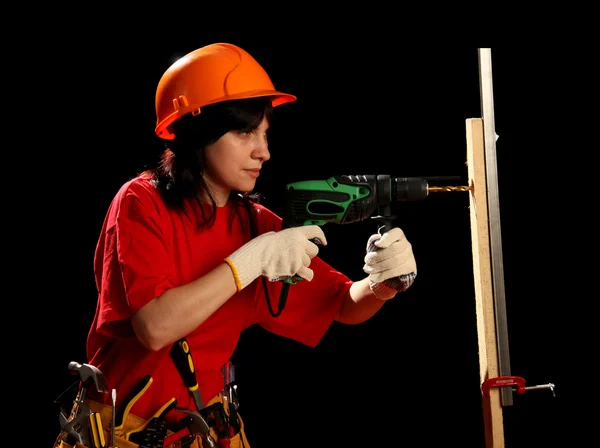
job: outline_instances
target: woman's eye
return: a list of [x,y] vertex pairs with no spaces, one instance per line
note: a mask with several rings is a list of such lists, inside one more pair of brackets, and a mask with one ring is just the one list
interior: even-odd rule
[[[257,135],[255,130],[249,130],[251,131],[244,130],[241,130],[237,131],[238,134],[239,135],[246,138],[253,137],[251,136]],[[269,138],[269,133],[267,130],[263,135],[264,140],[267,141]]]

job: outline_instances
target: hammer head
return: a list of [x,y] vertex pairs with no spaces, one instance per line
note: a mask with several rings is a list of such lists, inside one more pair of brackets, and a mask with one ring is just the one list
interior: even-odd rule
[[73,361],[69,363],[69,369],[72,374],[79,374],[82,383],[89,387],[90,383],[93,382],[95,386],[97,391],[101,393],[107,393],[109,392],[104,376],[100,370],[96,367],[88,364],[81,364]]
[[206,437],[210,432],[210,428],[207,422],[202,415],[197,412],[191,411],[187,409],[183,408],[176,408],[176,410],[187,414],[187,417],[184,418],[189,429],[191,433],[196,434],[200,434]]

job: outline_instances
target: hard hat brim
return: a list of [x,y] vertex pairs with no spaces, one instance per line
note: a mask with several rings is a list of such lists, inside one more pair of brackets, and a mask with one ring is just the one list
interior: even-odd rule
[[[287,103],[293,102],[297,100],[296,96],[275,90],[256,90],[258,91],[245,92],[235,95],[231,95],[224,97],[218,98],[202,106],[203,107],[207,105],[231,100],[255,98],[268,96],[272,98],[272,106],[275,107]],[[176,137],[167,128],[175,121],[185,115],[195,110],[197,111],[201,111],[201,107],[196,107],[192,106],[183,114],[179,111],[175,111],[158,124],[155,130],[156,135],[165,140],[172,140]]]

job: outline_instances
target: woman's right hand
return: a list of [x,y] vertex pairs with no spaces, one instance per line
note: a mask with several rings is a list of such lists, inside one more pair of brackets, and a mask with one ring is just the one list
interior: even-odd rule
[[314,225],[288,228],[277,232],[270,232],[259,235],[247,243],[224,260],[230,267],[235,278],[238,291],[244,288],[261,275],[265,276],[271,281],[283,280],[297,275],[308,281],[312,280],[314,273],[309,267],[311,261],[319,252],[319,245],[328,245],[321,227]]

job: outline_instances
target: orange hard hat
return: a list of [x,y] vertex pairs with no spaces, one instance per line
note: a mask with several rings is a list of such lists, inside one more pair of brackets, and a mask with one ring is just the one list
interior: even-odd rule
[[248,53],[236,45],[225,43],[215,43],[197,49],[184,56],[171,65],[162,76],[158,84],[155,100],[157,123],[155,131],[160,138],[172,140],[175,136],[167,129],[173,122],[188,113],[198,114],[203,106],[227,100],[271,96],[273,106],[295,101],[297,97],[276,90],[269,76],[259,63]]

